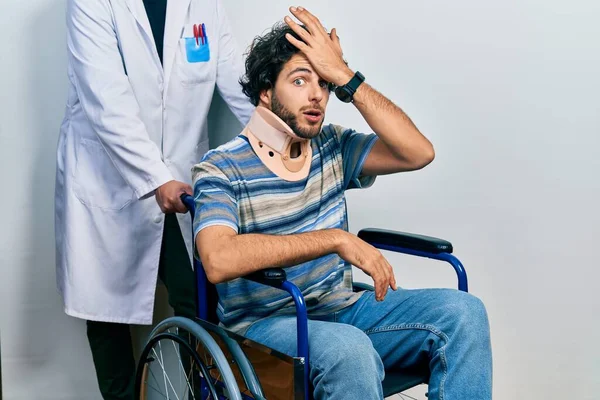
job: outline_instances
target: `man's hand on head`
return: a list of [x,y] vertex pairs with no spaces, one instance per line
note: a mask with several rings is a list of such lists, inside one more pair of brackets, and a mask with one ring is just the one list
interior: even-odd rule
[[178,212],[181,213],[186,213],[187,209],[181,200],[180,196],[185,193],[192,195],[193,191],[190,185],[176,180],[172,180],[157,188],[155,193],[157,202],[162,211],[166,214]]
[[284,19],[288,26],[303,40],[298,40],[290,34],[286,34],[287,40],[301,51],[307,58],[317,73],[321,78],[338,86],[342,86],[351,80],[354,74],[344,61],[340,41],[335,28],[333,28],[329,34],[321,23],[318,18],[302,7],[290,7],[290,11],[297,19],[303,23],[307,30],[287,16]]

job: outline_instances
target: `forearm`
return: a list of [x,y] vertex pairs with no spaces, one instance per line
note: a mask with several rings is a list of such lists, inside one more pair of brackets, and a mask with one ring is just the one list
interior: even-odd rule
[[247,275],[253,272],[268,268],[279,267],[287,267],[300,264],[323,256],[337,252],[344,239],[345,231],[337,229],[329,229],[298,234],[288,235],[242,234],[225,237],[211,246],[211,250],[201,253],[202,260],[209,280],[214,283],[223,282]]
[[[399,107],[364,81],[358,88],[353,98],[353,103],[371,128],[377,135],[393,156],[409,165],[419,165],[433,157],[433,147],[429,140],[423,136],[405,112]],[[336,85],[345,84],[351,80],[354,74],[348,67],[336,77]]]
[[395,156],[406,161],[416,161],[422,157],[424,152],[433,151],[432,145],[427,138],[423,136],[405,112],[399,107],[365,82],[363,82],[358,88],[354,96],[354,104],[371,128]]

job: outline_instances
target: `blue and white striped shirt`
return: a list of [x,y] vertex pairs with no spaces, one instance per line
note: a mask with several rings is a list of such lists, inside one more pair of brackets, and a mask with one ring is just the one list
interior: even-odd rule
[[[196,208],[194,220],[194,236],[204,228],[216,225],[232,227],[238,234],[252,233],[274,235],[286,235],[335,228],[348,230],[346,205],[344,193],[346,189],[369,187],[376,177],[360,176],[364,162],[377,138],[375,134],[363,134],[334,125],[326,125],[319,136],[311,140],[312,150],[312,161],[309,176],[301,181],[291,182],[281,179],[264,166],[245,137],[241,135],[214,150],[209,151],[193,169],[194,193]],[[287,276],[303,293],[310,315],[322,315],[337,311],[355,302],[361,294],[352,292],[352,267],[335,253],[285,269]],[[294,313],[294,303],[286,292],[240,278],[216,285],[219,298],[217,313],[222,325],[241,334],[255,321],[269,316]]]

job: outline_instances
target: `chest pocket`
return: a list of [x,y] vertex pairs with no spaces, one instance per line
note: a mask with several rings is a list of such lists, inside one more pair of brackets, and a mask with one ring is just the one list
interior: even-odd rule
[[217,42],[210,34],[209,28],[205,26],[206,36],[198,37],[198,43],[194,34],[194,24],[186,24],[183,34],[178,43],[178,53],[176,57],[175,67],[180,81],[184,86],[191,86],[213,81],[216,79],[216,46],[213,41]]

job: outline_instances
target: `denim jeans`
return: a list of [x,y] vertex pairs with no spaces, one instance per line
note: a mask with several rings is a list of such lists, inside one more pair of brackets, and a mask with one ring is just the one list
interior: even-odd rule
[[[488,318],[484,305],[479,299],[467,293],[449,289],[430,289],[408,290],[400,288],[396,291],[389,291],[383,302],[376,302],[373,292],[366,292],[354,304],[328,316],[309,317],[310,378],[314,387],[314,399],[383,399],[381,382],[386,368],[411,370],[420,365],[428,369],[430,374],[428,394],[429,399],[442,400],[491,400],[492,376],[492,361]],[[275,316],[255,322],[245,333],[248,338],[290,355],[296,355],[296,316]]]

